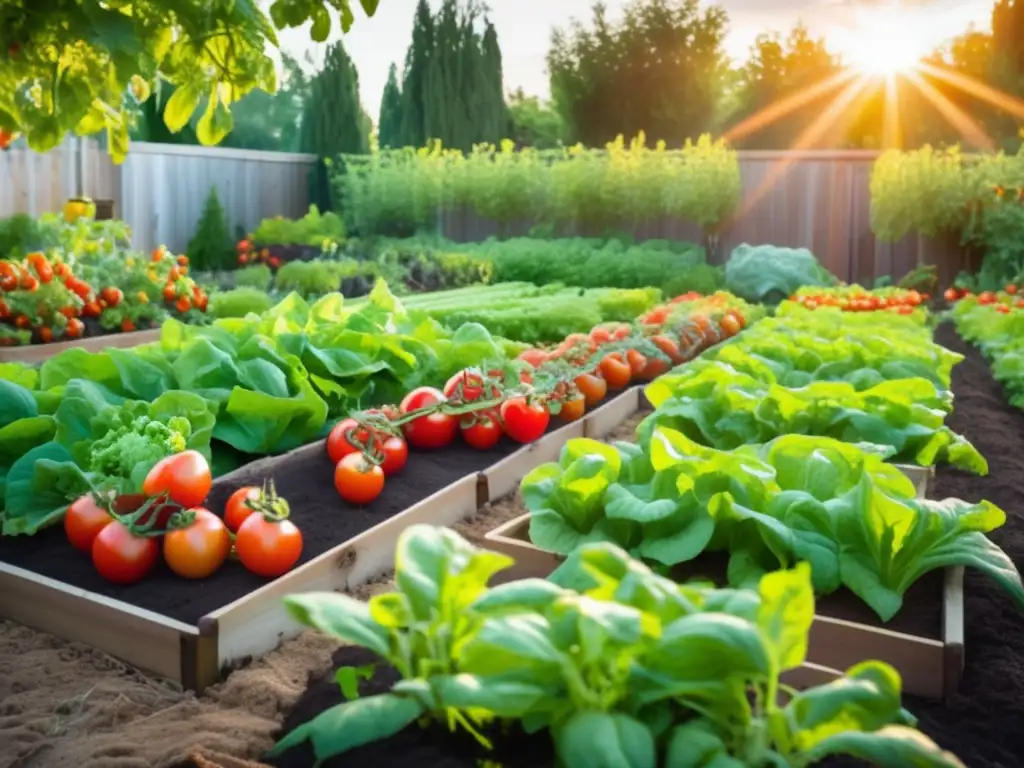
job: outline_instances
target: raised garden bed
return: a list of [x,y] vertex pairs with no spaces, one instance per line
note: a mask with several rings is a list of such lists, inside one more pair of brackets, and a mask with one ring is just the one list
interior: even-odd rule
[[[904,690],[928,697],[945,697],[957,691],[964,664],[963,593],[964,568],[956,567],[928,574],[906,593],[903,610],[884,627],[867,605],[852,593],[842,590],[818,601],[816,618],[811,630],[808,664],[788,677],[787,682],[797,687],[820,684],[866,658],[890,662],[903,676]],[[524,514],[500,525],[485,535],[483,545],[514,558],[517,563],[498,577],[500,581],[549,576],[564,558],[534,546],[529,539],[530,515],[523,506]],[[589,436],[601,437],[637,412],[641,405],[640,397],[632,403],[620,398],[619,402],[608,404],[592,413],[595,429]],[[726,558],[710,554],[673,571],[678,580],[700,578],[725,583]],[[913,481],[923,499],[934,474],[933,469],[900,465],[900,469]],[[506,492],[506,482],[494,486]]]
[[78,348],[90,352],[97,352],[110,348],[129,348],[159,341],[161,332],[160,328],[124,333],[119,332],[96,335],[70,341],[64,341],[45,344],[36,344],[13,347],[0,348],[0,363],[13,362],[32,364],[40,363],[70,348]]
[[274,478],[279,493],[291,503],[292,519],[303,533],[304,549],[296,569],[270,582],[231,562],[205,581],[187,582],[174,575],[163,563],[143,581],[126,587],[108,583],[96,572],[89,557],[70,549],[61,526],[32,536],[0,539],[0,615],[69,640],[86,643],[198,691],[216,681],[224,668],[273,649],[284,638],[301,630],[286,612],[281,597],[298,591],[352,589],[391,568],[398,535],[412,523],[449,525],[472,514],[490,499],[502,495],[490,489],[517,483],[531,468],[555,458],[567,440],[586,435],[586,421],[625,401],[637,406],[640,389],[634,388],[612,398],[581,421],[568,424],[554,421],[545,437],[526,447],[504,440],[491,451],[477,451],[459,443],[438,453],[413,453],[400,481],[388,484],[380,498],[367,508],[349,506],[338,497],[323,441],[280,456],[261,459],[215,480],[207,506],[220,510],[235,489]]

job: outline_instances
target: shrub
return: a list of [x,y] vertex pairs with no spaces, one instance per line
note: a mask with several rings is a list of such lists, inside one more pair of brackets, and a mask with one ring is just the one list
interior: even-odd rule
[[235,276],[237,286],[257,289],[265,292],[269,288],[272,278],[272,272],[268,266],[260,264],[243,268],[238,270]]
[[281,267],[277,274],[275,283],[279,291],[294,291],[305,296],[316,296],[339,290],[343,280],[362,277],[370,280],[378,274],[376,264],[364,263],[349,259],[337,261],[316,259],[308,262],[290,262]]
[[321,215],[316,205],[311,205],[306,216],[297,220],[288,219],[280,216],[262,220],[253,234],[253,241],[260,245],[302,245],[323,247],[325,243],[329,244],[342,242],[345,238],[345,228],[342,219],[331,211]]
[[188,245],[187,252],[192,268],[199,270],[231,269],[235,264],[235,249],[229,232],[229,228],[215,187],[211,187],[195,233]]
[[666,299],[685,294],[692,291],[705,295],[710,295],[724,288],[725,280],[723,267],[706,264],[698,264],[686,269],[677,271],[662,284],[662,293]]
[[250,313],[262,313],[274,306],[274,300],[264,291],[249,287],[241,287],[230,291],[210,295],[208,311],[211,315],[217,318],[234,318],[243,317]]

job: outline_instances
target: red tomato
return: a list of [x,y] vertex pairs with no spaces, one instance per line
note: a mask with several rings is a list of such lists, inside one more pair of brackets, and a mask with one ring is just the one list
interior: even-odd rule
[[585,403],[587,407],[593,407],[607,396],[608,384],[600,375],[585,373],[576,377],[574,381],[576,387],[583,395],[585,399]]
[[396,436],[392,436],[379,445],[379,449],[383,455],[383,460],[380,467],[386,477],[391,476],[401,471],[404,467],[408,458],[408,447],[406,442],[403,438]]
[[235,548],[240,561],[251,573],[268,578],[275,578],[289,571],[295,564],[301,555],[303,543],[301,532],[290,520],[269,520],[262,514],[249,516],[239,528],[235,541]]
[[130,584],[139,581],[155,567],[159,556],[159,545],[156,537],[142,537],[134,535],[123,523],[115,520],[110,522],[96,535],[91,548],[92,560],[98,572],[107,580],[117,584]]
[[111,307],[115,307],[120,303],[123,298],[123,294],[121,290],[115,287],[104,287],[100,293],[100,298],[104,301]]
[[611,333],[609,329],[605,327],[595,326],[590,333],[590,338],[593,343],[597,345],[605,344],[611,342]]
[[532,442],[540,438],[544,433],[550,420],[550,414],[546,407],[540,402],[528,403],[525,398],[513,398],[502,404],[500,411],[505,433],[512,439],[523,444]]
[[955,288],[950,288],[946,289],[944,293],[944,297],[947,302],[955,302],[958,298],[958,292]]
[[[410,447],[427,450],[441,448],[450,444],[458,431],[458,421],[453,415],[434,413],[417,418],[401,427]],[[421,387],[407,394],[400,405],[400,411],[405,414],[447,401],[444,394],[435,388]]]
[[642,372],[647,364],[647,360],[645,356],[636,350],[631,349],[626,352],[626,360],[628,363],[633,377],[638,377]]
[[205,458],[198,451],[187,450],[163,459],[150,470],[143,483],[143,492],[150,497],[166,492],[172,501],[186,508],[199,507],[207,499],[212,483],[211,470]]
[[621,355],[613,354],[605,357],[601,362],[599,366],[600,373],[607,383],[608,388],[614,390],[618,390],[627,386],[631,380],[632,374],[630,366],[622,359]]
[[614,329],[611,334],[611,339],[614,341],[619,341],[628,338],[632,333],[632,328],[628,325],[623,324]]
[[516,358],[523,361],[535,368],[539,367],[549,359],[547,353],[542,350],[536,349],[527,349]]
[[64,526],[69,541],[74,548],[86,552],[90,552],[94,540],[101,530],[114,519],[108,512],[97,504],[91,494],[86,494],[73,502],[68,509],[64,519]]
[[1018,291],[1018,287],[1014,284],[1008,284],[1005,288],[1005,292],[1010,295],[1015,295]]
[[360,454],[350,454],[342,459],[336,466],[334,480],[336,489],[341,497],[349,503],[362,506],[373,502],[380,494],[384,488],[385,476],[381,467],[373,464]]
[[728,337],[734,336],[740,332],[741,328],[739,321],[732,314],[727,314],[720,320],[720,327],[724,334]]
[[232,532],[237,532],[241,525],[254,511],[246,502],[256,502],[261,496],[261,488],[253,486],[239,488],[230,496],[225,506],[224,521],[228,529]]
[[669,363],[662,359],[654,357],[649,357],[639,377],[641,380],[648,381],[662,375],[668,371],[669,367]]
[[668,357],[672,364],[677,365],[681,364],[684,360],[682,354],[680,353],[678,344],[667,336],[662,335],[652,336],[651,341],[662,353]]
[[585,411],[586,405],[585,397],[581,394],[561,403],[561,408],[558,414],[559,418],[565,421],[573,421],[577,420],[583,416]]
[[336,465],[343,458],[352,453],[359,452],[360,448],[353,444],[347,435],[355,429],[354,437],[366,448],[371,448],[369,430],[359,428],[359,423],[354,419],[348,418],[339,422],[331,431],[326,441],[326,449],[331,462]]
[[187,527],[170,531],[163,537],[163,554],[169,568],[177,575],[189,579],[198,579],[207,578],[219,569],[227,558],[231,548],[231,540],[227,528],[222,520],[204,507],[190,510],[195,513],[195,520]]
[[[466,369],[453,375],[444,386],[443,394],[449,400],[468,403],[481,399],[484,395],[485,389],[483,376],[481,372],[473,369]],[[496,398],[499,394],[496,388],[492,386],[487,399]]]
[[996,299],[995,294],[989,291],[985,291],[978,295],[978,303],[985,305],[995,303]]
[[81,320],[75,317],[70,317],[68,321],[66,329],[66,334],[68,337],[73,339],[78,338],[84,333],[84,325]]
[[473,414],[464,418],[460,426],[463,438],[467,444],[478,450],[488,450],[494,447],[500,440],[503,434],[501,425],[494,411],[487,411]]

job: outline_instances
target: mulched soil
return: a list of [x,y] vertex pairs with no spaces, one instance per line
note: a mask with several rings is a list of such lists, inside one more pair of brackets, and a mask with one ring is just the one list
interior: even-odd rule
[[[257,460],[215,481],[207,506],[218,512],[236,489],[248,485],[262,485],[265,479],[274,479],[278,493],[289,501],[292,521],[302,530],[304,546],[298,566],[401,512],[452,483],[483,470],[522,447],[506,439],[490,451],[477,451],[459,441],[438,453],[413,452],[399,478],[387,484],[382,494],[370,507],[351,506],[341,500],[333,484],[333,471],[321,441],[289,454]],[[88,555],[74,551],[68,544],[61,525],[30,537],[0,537],[0,561],[194,625],[201,617],[263,586],[269,581],[252,574],[237,563],[231,561],[209,579],[188,583],[175,575],[161,562],[153,573],[137,584],[120,586],[109,583],[96,572]],[[555,418],[549,426],[549,432],[565,425]]]
[[[968,568],[965,579],[965,638],[966,666],[959,693],[944,703],[907,697],[904,705],[920,719],[918,727],[972,768],[1017,768],[1024,765],[1024,736],[1020,730],[1024,722],[1024,616],[994,582]],[[958,497],[967,500],[989,499],[1007,512],[1007,525],[989,535],[1021,569],[1024,561],[1024,412],[1009,405],[1001,385],[993,379],[988,365],[978,350],[962,341],[951,325],[944,325],[936,333],[937,342],[966,356],[966,360],[954,369],[953,388],[956,399],[949,426],[972,441],[989,462],[990,473],[985,479],[945,467],[938,468],[932,498]]]
[[[1019,730],[1024,720],[1024,616],[995,584],[968,568],[965,583],[966,639],[966,668],[959,693],[945,703],[905,696],[905,706],[918,717],[921,730],[972,768],[1017,768],[1024,765],[1024,741]],[[1024,413],[1010,406],[979,352],[965,344],[949,325],[939,329],[936,340],[967,357],[954,371],[955,412],[948,423],[954,430],[967,436],[990,462],[990,476],[982,478],[944,467],[938,469],[931,498],[987,499],[1003,508],[1009,517],[1006,526],[990,535],[1020,567],[1024,560]],[[472,740],[452,736],[442,729],[412,727],[383,742],[360,748],[322,764],[327,768],[373,765],[377,768],[436,766],[443,768],[476,768],[480,759],[498,760],[508,768],[552,766],[551,744],[545,738],[498,734],[496,751],[488,754],[476,749]],[[310,687],[284,721],[279,737],[342,700],[332,673],[311,678]],[[925,634],[934,636],[939,616],[934,596],[942,581],[933,576],[906,593],[904,615],[915,617],[889,627],[908,631],[908,624],[929,627]],[[273,764],[281,768],[307,768],[315,764],[308,746],[292,749]],[[364,664],[371,656],[361,649],[341,648],[334,654],[333,667]],[[381,666],[373,681],[364,685],[363,695],[386,690],[395,678],[395,671]],[[828,766],[846,766],[859,764],[847,759],[826,760]],[[841,615],[849,606],[833,605],[830,614]]]

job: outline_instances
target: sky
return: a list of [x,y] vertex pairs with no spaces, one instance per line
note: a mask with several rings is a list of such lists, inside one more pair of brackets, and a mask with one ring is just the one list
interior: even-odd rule
[[[911,45],[928,51],[965,29],[970,24],[987,29],[993,0],[774,0],[716,0],[729,13],[730,25],[725,44],[728,55],[743,60],[758,33],[769,31],[787,32],[801,19],[815,35],[824,35],[835,52],[863,56],[874,46]],[[589,21],[594,0],[486,0],[502,47],[506,92],[521,87],[528,95],[549,96],[545,60],[553,27],[566,27],[573,18]],[[345,39],[345,47],[358,68],[362,102],[375,121],[391,62],[401,67],[411,36],[413,14],[418,0],[382,0],[374,17],[368,20],[357,7],[355,24]],[[311,43],[306,30],[289,30],[279,35],[282,49],[301,59],[308,52],[322,56],[326,44]],[[629,0],[604,0],[611,19],[619,16]],[[435,8],[441,0],[432,0]]]

